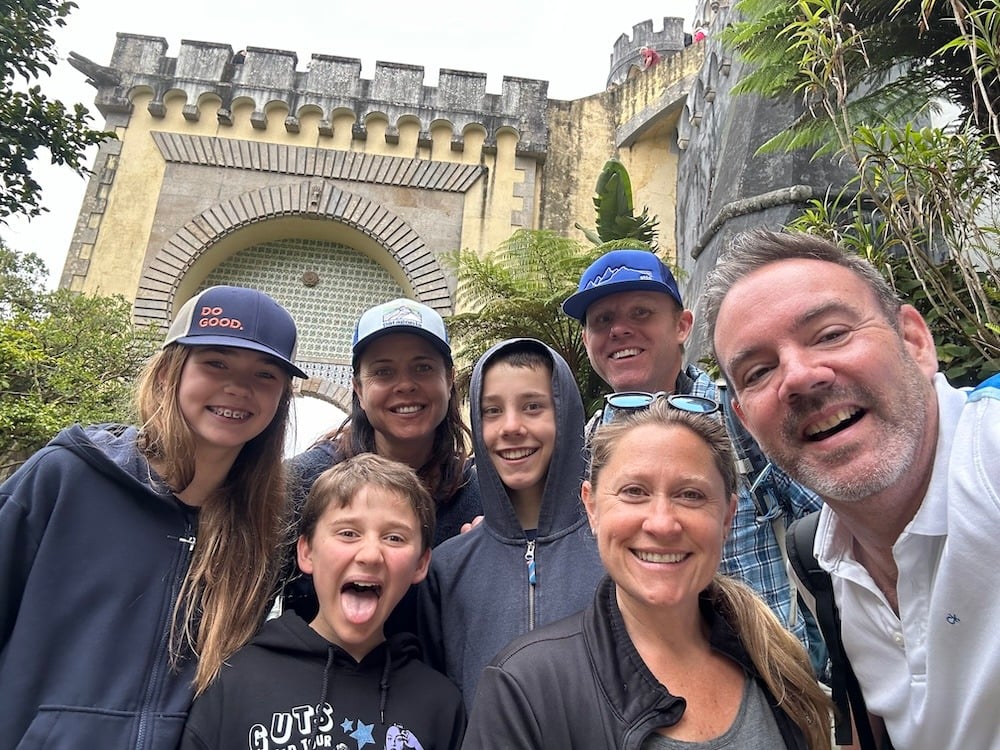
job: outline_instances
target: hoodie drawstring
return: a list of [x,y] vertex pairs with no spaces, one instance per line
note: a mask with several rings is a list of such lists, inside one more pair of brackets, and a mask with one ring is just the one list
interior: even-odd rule
[[380,690],[380,703],[379,707],[380,717],[380,724],[385,725],[384,712],[386,705],[389,686],[389,677],[391,669],[391,651],[387,643],[386,648],[386,658],[379,686]]
[[[331,669],[334,663],[336,647],[332,645],[328,647],[328,654],[323,676],[322,688],[316,711],[316,718],[313,724],[313,728],[310,738],[311,742],[310,746],[315,747],[315,743],[319,730],[319,714],[327,699]],[[386,653],[385,663],[382,672],[379,685],[380,699],[379,707],[380,723],[385,724],[384,715],[387,701],[392,660],[391,651],[387,644],[385,649]]]
[[327,648],[328,653],[326,663],[323,674],[323,679],[320,698],[317,704],[310,740],[310,747],[316,747],[316,740],[318,735],[320,723],[320,713],[326,702],[329,685],[330,672],[334,662],[335,654],[335,647],[331,645]]

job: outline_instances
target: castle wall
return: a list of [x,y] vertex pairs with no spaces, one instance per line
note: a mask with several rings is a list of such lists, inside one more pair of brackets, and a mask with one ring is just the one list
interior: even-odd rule
[[[62,278],[62,286],[134,299],[136,321],[165,326],[177,304],[226,273],[252,278],[306,321],[333,320],[307,349],[312,359],[304,368],[345,386],[344,342],[356,317],[358,296],[410,295],[448,314],[461,306],[445,256],[461,248],[489,253],[518,229],[548,229],[586,243],[577,225],[594,226],[593,186],[607,158],[619,157],[630,171],[636,203],[659,217],[661,247],[673,255],[678,117],[701,63],[701,50],[676,41],[680,19],[665,19],[663,61],[641,73],[632,66],[623,80],[591,96],[568,102],[547,99],[547,81],[505,77],[500,95],[485,92],[485,74],[442,69],[436,88],[424,85],[422,67],[379,62],[372,80],[360,78],[360,61],[315,53],[302,70],[294,52],[250,47],[243,62],[234,62],[230,45],[184,40],[176,57],[169,57],[165,39],[120,33],[110,64],[105,67],[72,52],[71,59],[97,89],[96,105],[120,139],[100,147]],[[317,248],[330,246],[330,253],[354,252],[382,291],[336,275],[336,266],[317,262]],[[618,42],[613,58],[624,65],[653,32],[651,21]]]
[[[166,40],[120,33],[110,67],[91,65],[98,88],[97,106],[122,137],[116,153],[99,154],[97,168],[104,176],[96,206],[85,201],[83,221],[91,231],[73,245],[62,282],[71,288],[132,296],[151,257],[196,209],[259,183],[282,184],[294,177],[278,177],[282,170],[247,159],[238,173],[231,164],[219,165],[214,173],[167,172],[150,134],[158,132],[197,134],[249,143],[272,143],[309,149],[340,150],[433,163],[441,171],[450,163],[478,164],[482,181],[465,186],[464,201],[430,197],[423,185],[397,190],[391,201],[437,252],[496,246],[517,228],[537,226],[538,164],[546,152],[545,81],[505,78],[501,95],[485,93],[485,75],[442,70],[437,88],[422,85],[422,68],[380,62],[372,81],[360,79],[360,62],[315,54],[306,72],[297,71],[294,53],[251,47],[243,64],[233,66],[230,46],[184,40],[177,58],[166,57]],[[367,197],[383,202],[389,198],[363,175],[341,175]],[[447,220],[428,207],[441,205]],[[440,231],[449,223],[454,231]]]
[[761,144],[782,130],[800,114],[802,105],[792,100],[767,100],[755,95],[732,95],[731,88],[746,74],[746,64],[723,48],[715,36],[736,17],[730,5],[713,0],[699,4],[699,17],[704,19],[708,37],[696,46],[704,49],[704,64],[693,84],[678,125],[679,142],[684,148],[679,159],[676,212],[676,236],[679,264],[688,276],[682,288],[688,305],[695,310],[696,327],[685,349],[693,362],[711,351],[698,325],[697,301],[707,275],[728,239],[742,230],[761,226],[778,229],[800,214],[809,200],[839,189],[852,175],[829,160],[812,160],[812,150],[784,153],[756,154]]
[[633,25],[632,37],[622,34],[615,42],[610,58],[610,71],[607,82],[609,87],[622,83],[634,72],[643,68],[640,51],[643,46],[656,51],[664,60],[681,51],[690,43],[684,31],[684,19],[679,17],[664,17],[661,31],[654,31],[652,19]]
[[644,207],[659,218],[658,241],[664,257],[674,257],[676,252],[674,224],[678,158],[677,135],[678,121],[690,87],[702,64],[701,48],[688,47],[648,70],[604,91],[579,100],[549,102],[549,150],[544,167],[542,228],[583,241],[575,223],[592,229],[597,221],[593,198],[597,179],[608,158],[618,157],[629,172],[637,213]]

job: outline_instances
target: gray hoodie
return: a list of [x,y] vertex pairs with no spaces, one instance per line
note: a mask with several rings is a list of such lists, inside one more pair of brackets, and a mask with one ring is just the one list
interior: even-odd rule
[[[472,433],[485,520],[471,531],[448,540],[433,550],[429,575],[419,588],[420,633],[429,662],[453,680],[462,691],[467,707],[471,706],[479,676],[495,655],[515,637],[588,607],[604,571],[580,498],[580,487],[585,474],[584,413],[578,387],[565,360],[542,342],[533,342],[551,357],[553,366],[552,387],[556,419],[556,443],[547,475],[538,526],[533,542],[521,527],[505,487],[495,469],[484,444],[480,409],[484,366],[500,352],[515,344],[532,339],[512,339],[494,346],[479,359],[473,371],[470,392]],[[528,558],[534,553],[533,583],[530,576]]]

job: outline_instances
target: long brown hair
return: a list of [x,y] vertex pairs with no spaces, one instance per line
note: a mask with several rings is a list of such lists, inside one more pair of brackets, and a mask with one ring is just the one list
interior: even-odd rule
[[[832,703],[818,684],[807,653],[798,639],[787,630],[754,590],[734,579],[716,573],[707,590],[707,594],[723,617],[737,633],[761,678],[776,701],[802,732],[811,750],[829,750]],[[618,442],[628,432],[642,426],[682,426],[700,438],[711,450],[714,462],[723,480],[727,497],[734,497],[738,490],[738,476],[731,443],[722,421],[714,416],[687,412],[669,406],[665,399],[657,399],[649,408],[627,414],[598,429],[592,441],[589,479],[593,485],[611,457]]]
[[[224,661],[252,637],[264,619],[277,588],[279,551],[287,533],[285,479],[281,461],[292,394],[290,376],[274,417],[262,433],[244,445],[225,480],[205,501],[199,511],[197,542],[174,609],[170,644],[176,665],[187,646],[198,656],[195,684],[196,694],[201,694],[218,673]],[[164,483],[176,492],[190,485],[195,473],[194,437],[181,412],[177,394],[183,368],[192,347],[172,343],[151,358],[140,377],[134,398],[140,425],[139,450],[156,467]]]

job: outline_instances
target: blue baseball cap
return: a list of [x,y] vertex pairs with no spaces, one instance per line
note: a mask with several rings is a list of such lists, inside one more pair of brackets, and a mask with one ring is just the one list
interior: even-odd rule
[[423,304],[407,298],[400,298],[371,307],[362,314],[355,327],[352,343],[352,357],[354,366],[364,348],[381,336],[393,333],[407,333],[417,335],[428,341],[441,353],[448,364],[453,363],[448,333],[441,315],[433,309]]
[[270,296],[258,290],[234,286],[213,286],[202,291],[182,305],[168,331],[163,347],[175,343],[191,346],[223,346],[253,350],[267,354],[281,361],[292,375],[306,380],[309,376],[294,364],[297,341],[296,325],[290,314]]
[[596,301],[611,294],[634,291],[651,291],[665,293],[683,307],[682,301],[675,278],[667,266],[652,251],[633,249],[612,250],[601,256],[583,272],[576,292],[565,300],[561,306],[564,313],[584,324],[587,308]]

